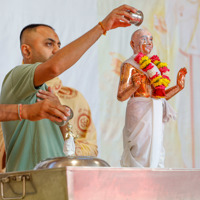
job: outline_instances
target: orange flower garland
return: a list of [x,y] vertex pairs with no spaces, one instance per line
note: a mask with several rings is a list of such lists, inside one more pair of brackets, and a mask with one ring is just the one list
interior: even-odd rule
[[153,95],[158,98],[164,98],[165,96],[165,88],[169,85],[170,81],[169,77],[166,75],[163,74],[169,71],[168,67],[167,69],[167,64],[165,63],[160,62],[160,61],[159,57],[155,55],[150,58],[149,58],[142,53],[141,52],[137,54],[134,59],[139,65],[140,63],[140,68],[145,72],[146,72],[149,77],[149,78],[154,89]]

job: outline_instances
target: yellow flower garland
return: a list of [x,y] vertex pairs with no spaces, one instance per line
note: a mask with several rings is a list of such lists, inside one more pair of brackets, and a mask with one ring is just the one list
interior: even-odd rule
[[151,84],[152,84],[159,81],[160,78],[161,80],[162,76],[160,75],[151,80]]
[[143,69],[151,63],[151,60],[149,59],[145,61],[143,61],[145,62],[141,64],[140,68]]
[[139,62],[140,66],[144,61],[146,61],[150,59],[146,56],[144,56],[144,58],[143,56]]

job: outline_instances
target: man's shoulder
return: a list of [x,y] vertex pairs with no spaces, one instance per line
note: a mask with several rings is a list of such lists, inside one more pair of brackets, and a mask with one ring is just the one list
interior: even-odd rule
[[38,66],[40,63],[35,63],[33,64],[24,64],[18,65],[13,68],[6,74],[5,78],[6,78],[12,74],[14,72],[19,71],[30,68]]
[[22,70],[28,68],[36,67],[40,64],[42,63],[36,62],[38,63],[30,64],[23,64],[15,66],[11,71],[16,70]]
[[122,64],[122,66],[125,66],[130,67],[130,66],[134,67],[135,63],[134,58],[132,55],[129,59],[125,60]]
[[5,77],[2,85],[1,94],[1,102],[6,103],[6,101],[9,101],[11,103],[15,103],[18,101],[20,101],[26,99],[28,100],[28,97],[32,97],[31,96],[35,91],[36,93],[36,89],[34,86],[33,82],[34,76],[34,72],[36,68],[40,63],[36,63],[34,64],[25,64],[19,65],[13,68]]
[[131,63],[124,62],[122,66],[121,65],[121,70],[124,70],[122,71],[127,70],[125,71],[129,70],[127,71],[132,70],[136,70],[136,72],[138,68],[134,65]]
[[130,58],[123,62],[122,66],[123,70],[134,70],[136,72],[144,73],[145,74],[140,67],[140,65],[134,60],[135,56],[135,55],[131,56]]
[[130,68],[128,67],[135,68],[133,64],[129,63],[123,63],[122,67],[125,67],[128,68],[126,67]]

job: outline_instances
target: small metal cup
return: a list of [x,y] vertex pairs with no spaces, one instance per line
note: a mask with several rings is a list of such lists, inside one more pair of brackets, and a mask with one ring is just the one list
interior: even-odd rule
[[134,19],[135,20],[130,20],[130,23],[135,25],[138,26],[142,24],[144,17],[143,13],[141,13],[143,12],[139,10],[135,13],[130,12],[130,13]]
[[58,122],[53,122],[55,123],[59,126],[64,126],[69,120],[73,118],[73,114],[74,115],[72,110],[69,106],[65,106],[68,107],[70,110],[70,116],[68,116],[66,121]]

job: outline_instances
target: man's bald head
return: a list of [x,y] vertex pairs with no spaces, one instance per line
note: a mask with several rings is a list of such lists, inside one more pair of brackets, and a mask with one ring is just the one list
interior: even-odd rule
[[132,34],[131,39],[133,41],[137,38],[140,33],[141,35],[141,32],[145,31],[143,29],[139,29],[137,30]]
[[139,29],[137,30],[133,33],[131,37],[131,41],[130,44],[134,52],[134,54],[136,54],[140,52],[141,52],[146,55],[150,53],[153,47],[153,38],[150,32],[146,30],[142,29]]
[[30,24],[26,26],[22,29],[22,30],[20,34],[20,47],[23,43],[27,43],[29,41],[29,37],[32,32],[36,32],[36,29],[41,26],[48,27],[55,31],[51,26],[44,24]]

